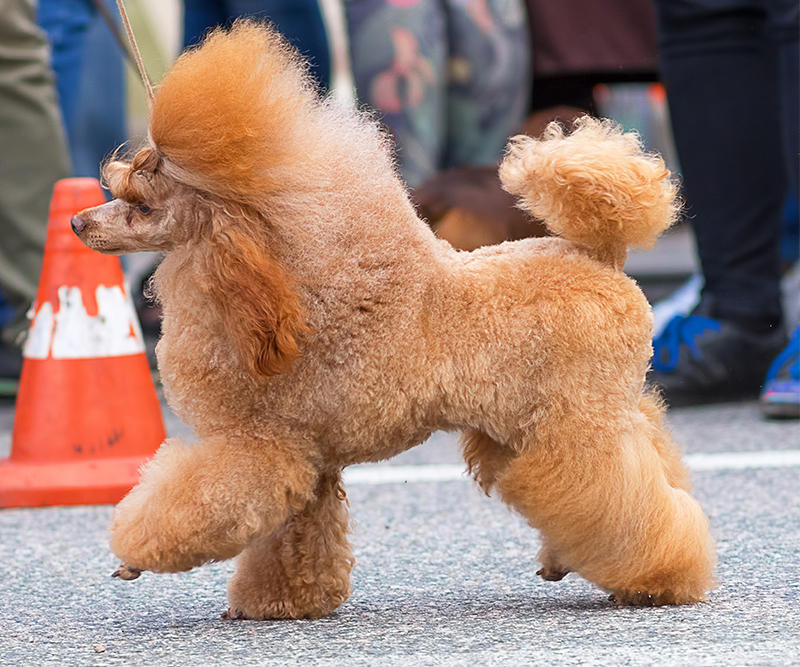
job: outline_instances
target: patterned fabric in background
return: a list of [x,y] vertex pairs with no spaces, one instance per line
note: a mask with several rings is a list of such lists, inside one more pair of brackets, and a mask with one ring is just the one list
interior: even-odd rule
[[418,186],[439,171],[461,165],[493,165],[500,159],[508,137],[519,131],[526,114],[531,86],[530,71],[530,49],[526,14],[523,0],[345,0],[353,72],[358,95],[361,101],[380,110],[383,120],[396,133],[399,164],[403,177],[410,187]]

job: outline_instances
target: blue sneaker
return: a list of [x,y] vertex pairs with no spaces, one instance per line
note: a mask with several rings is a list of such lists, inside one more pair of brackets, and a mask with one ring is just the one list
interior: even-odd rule
[[701,274],[695,274],[668,297],[652,306],[654,338],[659,337],[669,323],[678,315],[688,316],[697,306],[700,302],[704,279]]
[[760,400],[761,408],[764,415],[768,417],[779,418],[800,418],[800,326],[795,329],[787,346],[778,356],[768,370]]
[[673,407],[758,399],[767,369],[786,344],[786,337],[781,329],[764,334],[754,334],[726,321],[694,315],[676,315],[654,340],[654,355],[648,381],[659,388],[667,403]]

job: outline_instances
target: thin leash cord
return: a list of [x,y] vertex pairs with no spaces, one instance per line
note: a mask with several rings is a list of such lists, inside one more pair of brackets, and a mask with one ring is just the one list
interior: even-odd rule
[[154,92],[149,78],[146,72],[136,40],[124,5],[123,0],[115,0],[117,4],[130,48],[126,44],[114,18],[102,0],[90,0],[109,28],[116,41],[130,63],[136,65],[146,90],[148,99],[148,109],[151,110],[154,102]]

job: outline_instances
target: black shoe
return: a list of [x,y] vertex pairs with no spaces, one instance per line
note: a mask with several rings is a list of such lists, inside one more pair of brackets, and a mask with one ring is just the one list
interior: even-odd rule
[[674,317],[654,341],[654,357],[648,383],[659,387],[667,403],[672,407],[757,399],[771,363],[787,344],[785,333],[780,328],[765,334],[754,334],[726,321],[691,315]]
[[15,346],[0,342],[0,397],[12,397],[16,395],[17,387],[22,367],[23,358],[20,349]]

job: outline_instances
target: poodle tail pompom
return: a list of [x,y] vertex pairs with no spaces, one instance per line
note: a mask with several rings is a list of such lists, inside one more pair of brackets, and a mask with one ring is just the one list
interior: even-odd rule
[[543,220],[552,233],[595,250],[602,258],[617,258],[631,247],[647,249],[654,245],[658,236],[678,219],[680,208],[676,185],[660,156],[644,152],[637,134],[624,132],[615,122],[584,116],[576,121],[574,131],[567,135],[558,123],[550,122],[540,140],[522,135],[512,139],[499,171],[504,189],[521,197],[520,207]]

